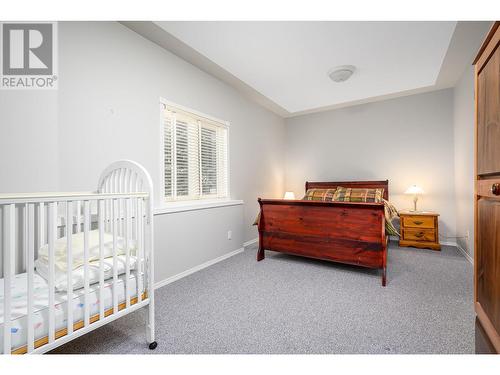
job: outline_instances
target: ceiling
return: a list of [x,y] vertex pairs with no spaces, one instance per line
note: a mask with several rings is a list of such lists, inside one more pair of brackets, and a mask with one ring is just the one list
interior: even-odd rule
[[[241,22],[203,21],[123,22],[129,27],[228,83],[280,115],[287,117],[380,99],[447,87],[454,85],[477,49],[479,42],[490,25],[485,22],[371,22],[324,21],[272,22],[259,21]],[[358,69],[347,82],[335,83],[328,76],[328,71],[339,65],[353,65]]]

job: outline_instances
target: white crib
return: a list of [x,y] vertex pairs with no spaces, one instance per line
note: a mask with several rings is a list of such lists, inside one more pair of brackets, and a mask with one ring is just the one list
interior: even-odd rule
[[0,278],[0,318],[0,354],[44,353],[116,319],[143,307],[147,307],[146,337],[150,349],[156,349],[154,321],[153,226],[153,188],[151,178],[143,166],[131,161],[118,161],[110,165],[101,175],[96,193],[60,193],[0,194],[1,222],[1,261],[3,271]]

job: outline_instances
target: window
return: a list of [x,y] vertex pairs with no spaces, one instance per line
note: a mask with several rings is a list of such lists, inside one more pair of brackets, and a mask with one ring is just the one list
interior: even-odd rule
[[164,196],[166,201],[227,198],[228,194],[228,128],[226,123],[211,118],[180,107],[163,103],[161,107],[162,113],[164,169],[163,167]]

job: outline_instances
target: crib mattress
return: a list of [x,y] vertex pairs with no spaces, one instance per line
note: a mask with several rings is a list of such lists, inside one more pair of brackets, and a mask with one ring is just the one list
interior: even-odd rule
[[[11,321],[11,349],[14,350],[27,344],[27,273],[16,274],[12,284]],[[33,320],[35,340],[48,336],[48,300],[49,290],[47,281],[35,271],[34,276],[34,311]],[[55,325],[56,331],[67,327],[67,321],[68,297],[66,292],[55,292]],[[73,323],[80,321],[84,319],[84,289],[82,288],[74,291],[70,305],[73,311]],[[89,311],[91,316],[99,313],[99,282],[89,286]],[[111,308],[113,304],[112,297],[113,290],[112,286],[113,278],[104,281],[104,300],[105,310]],[[4,321],[4,279],[0,279],[0,338],[3,337]],[[119,303],[125,302],[125,274],[118,277],[117,288],[118,299]],[[129,281],[129,293],[132,299],[137,295],[136,273],[131,271]],[[0,354],[3,350],[3,340],[0,340]]]

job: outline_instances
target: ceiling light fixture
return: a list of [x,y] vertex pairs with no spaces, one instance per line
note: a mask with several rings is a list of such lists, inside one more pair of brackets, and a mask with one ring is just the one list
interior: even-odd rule
[[338,83],[343,82],[350,78],[355,71],[357,67],[350,65],[342,65],[344,66],[339,66],[332,69],[328,72],[328,75],[333,81]]

